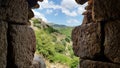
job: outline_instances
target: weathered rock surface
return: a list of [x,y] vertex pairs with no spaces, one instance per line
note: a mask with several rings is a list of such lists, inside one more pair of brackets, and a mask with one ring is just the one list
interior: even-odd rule
[[8,21],[11,21],[15,23],[26,23],[28,20],[28,4],[26,0],[0,0],[0,10],[3,10],[1,11],[0,12],[0,19]]
[[80,63],[80,68],[120,68],[120,65],[118,64],[111,63],[98,61],[86,60],[81,60]]
[[96,54],[99,54],[101,50],[101,36],[100,31],[101,33],[100,23],[90,23],[88,24],[84,24],[75,28],[72,33],[73,48],[74,51],[76,55],[80,57],[81,58],[91,58],[92,59],[98,55]]
[[93,2],[92,4],[93,0],[89,0],[88,2],[88,6],[85,7],[86,11],[81,15],[84,15],[84,18],[82,24],[86,23],[90,23],[93,22],[94,23],[93,19],[92,18],[92,6]]
[[120,0],[94,0],[93,7],[93,16],[94,20],[100,21],[103,20],[107,20],[110,19],[108,20],[113,19],[118,19],[120,16],[120,7],[119,9],[120,5]]
[[7,62],[6,63],[7,57],[7,45],[8,47],[7,42],[7,23],[5,21],[1,21],[0,19],[0,68],[6,68]]
[[[73,48],[75,55],[79,56],[81,58],[85,60],[81,60],[80,64],[80,68],[120,68],[120,41],[119,43],[120,37],[120,19],[119,21],[120,13],[120,0],[88,0],[88,5],[89,6],[85,7],[86,11],[83,13],[84,17],[84,18],[83,22],[81,26],[75,27],[75,28],[72,33],[73,47]],[[86,2],[87,0],[76,0],[77,3],[82,4]]]
[[[28,24],[29,19],[33,17],[34,15],[32,11],[31,10],[32,7],[36,8],[40,6],[38,5],[37,1],[44,1],[42,0],[31,0],[35,2],[34,3],[29,0],[29,2],[28,4],[28,0],[0,0],[0,33],[1,31],[0,36],[0,68],[35,68],[34,64],[35,66],[36,64],[37,68],[41,68],[39,63],[33,64],[33,62],[32,64],[34,55],[36,43],[34,31],[29,27],[29,22]],[[29,6],[31,5],[30,4],[34,6],[30,7]]]
[[28,19],[32,19],[30,18],[34,17],[34,14],[32,10],[30,8],[28,11]]
[[[37,54],[34,55],[33,63],[34,67],[36,65],[40,65],[38,67],[42,68],[46,68],[45,62],[41,56]],[[35,63],[36,63],[36,64],[35,65]]]
[[91,20],[92,16],[90,15],[84,15],[84,18],[82,24],[87,24],[93,22],[92,18]]
[[41,68],[41,66],[39,62],[33,61],[32,66],[29,68]]
[[116,63],[120,63],[120,20],[114,20],[116,21],[112,21],[106,22],[105,27],[105,44],[104,42],[105,51],[104,52],[107,57],[112,61]]
[[8,52],[9,57],[8,62],[11,64],[7,64],[10,66],[8,67],[17,68],[15,67],[20,68],[29,68],[30,65],[31,67],[34,55],[36,42],[35,41],[35,36],[34,32],[31,28],[26,25],[13,25],[9,24],[9,39],[8,37],[9,47],[8,45],[9,49],[8,51],[9,53]]

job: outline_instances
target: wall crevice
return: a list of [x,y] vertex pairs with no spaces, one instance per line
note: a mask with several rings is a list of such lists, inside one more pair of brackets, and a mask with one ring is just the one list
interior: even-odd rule
[[17,66],[15,64],[14,51],[13,47],[10,41],[12,40],[12,37],[10,35],[10,31],[9,33],[10,29],[10,24],[8,23],[7,36],[7,44],[8,42],[7,49],[7,67],[5,68],[17,68]]

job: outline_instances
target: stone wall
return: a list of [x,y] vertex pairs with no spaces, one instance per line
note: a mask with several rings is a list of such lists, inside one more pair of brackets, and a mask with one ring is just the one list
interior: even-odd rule
[[[74,52],[76,56],[80,57],[80,68],[120,68],[120,27],[120,18],[119,20],[120,12],[120,0],[88,0],[88,4],[85,8],[87,10],[82,14],[84,15],[84,19],[82,25],[75,27],[72,32],[73,48]],[[79,4],[82,4],[86,2],[87,2],[87,0],[77,0],[75,1]]]
[[[39,63],[35,61],[34,63],[33,57],[34,59],[34,54],[36,46],[36,43],[35,34],[32,28],[28,25],[28,22],[29,18],[28,20],[30,13],[28,16],[29,11],[31,11],[33,13],[29,7],[28,8],[28,4],[27,0],[0,0],[0,68],[41,68],[40,63]],[[34,16],[33,14],[31,17],[30,15],[30,18]]]

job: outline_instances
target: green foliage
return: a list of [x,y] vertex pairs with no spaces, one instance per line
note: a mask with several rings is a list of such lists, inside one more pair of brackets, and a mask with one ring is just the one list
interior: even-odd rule
[[57,40],[56,36],[51,36],[53,37],[52,41],[55,42],[57,42]]
[[37,42],[37,44],[36,49],[37,47],[37,52],[40,52],[38,53],[43,54],[43,56],[47,58],[48,57],[51,55],[54,55],[55,49],[54,44],[51,39],[53,38],[47,34],[42,30],[38,30],[40,31],[36,31],[36,34],[37,38],[36,36]]
[[49,27],[44,29],[45,31],[49,33],[58,32],[59,34],[59,31],[50,26]]
[[32,22],[33,20],[33,24],[35,27],[42,28],[39,26],[41,26],[40,22],[41,23],[38,19],[33,19]]
[[56,53],[52,60],[55,62],[66,64],[65,63],[68,65],[72,64],[71,63],[71,58],[70,58],[67,56],[63,54],[57,53]]
[[39,24],[41,22],[37,19],[33,19],[33,23],[35,24]]
[[76,67],[78,64],[78,58],[75,57],[73,53],[72,48],[69,44],[68,48],[69,52],[70,52],[71,56],[68,56],[64,54],[66,45],[66,41],[64,38],[61,42],[56,40],[58,39],[54,36],[52,36],[44,31],[43,29],[38,29],[40,30],[36,30],[35,34],[36,33],[37,45],[36,49],[37,47],[37,52],[41,54],[47,59],[51,62],[56,62],[66,64],[70,66],[70,68],[76,68]]
[[[35,30],[36,38],[37,42],[35,43],[37,44],[36,48],[36,52],[44,56],[44,58],[50,61],[50,62],[57,63],[55,62],[65,64],[69,66],[71,68],[76,68],[77,64],[78,66],[78,60],[80,60],[76,57],[74,55],[71,44],[70,45],[71,39],[71,37],[70,36],[72,28],[66,27],[68,28],[64,28],[54,29],[54,28],[50,26],[47,28],[42,28],[42,29],[38,27],[41,27],[39,23],[38,25],[39,21],[40,20],[34,20],[35,24],[37,24],[38,30]],[[61,39],[57,37],[61,35],[61,33],[65,35],[67,35]],[[69,53],[71,55],[65,55]]]
[[66,37],[66,39],[65,37],[66,42],[70,43],[71,39]]
[[71,27],[65,27],[63,28],[58,28],[57,30],[61,33],[67,36],[71,37],[71,33],[73,28]]
[[65,46],[61,45],[62,44],[58,44],[56,45],[55,46],[55,51],[59,53],[64,53],[65,51]]
[[79,58],[75,57],[72,59],[72,61],[70,65],[71,68],[77,68],[79,62]]
[[64,64],[68,64],[67,65],[71,67],[69,68],[76,68],[79,62],[79,59],[75,57],[73,59],[63,54],[57,53],[55,55],[51,60],[52,62],[56,62]]
[[64,46],[66,45],[66,43],[65,39],[62,39],[61,41]]

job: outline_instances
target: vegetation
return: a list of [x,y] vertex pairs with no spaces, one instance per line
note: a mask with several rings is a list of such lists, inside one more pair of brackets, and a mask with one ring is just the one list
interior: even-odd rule
[[58,28],[56,29],[60,31],[59,32],[69,37],[70,39],[71,35],[71,32],[73,28],[74,27],[64,27],[62,28]]
[[78,58],[74,56],[72,48],[70,36],[72,28],[68,27],[64,28],[66,27],[62,28],[58,28],[56,29],[51,26],[50,26],[46,24],[47,26],[47,28],[41,28],[42,25],[41,24],[39,25],[38,26],[39,20],[33,20],[34,24],[34,26],[38,28],[39,29],[35,30],[36,37],[37,41],[36,52],[42,55],[43,57],[44,55],[44,58],[48,60],[52,63],[60,63],[65,64],[69,66],[69,68],[76,68],[76,67],[78,64]]

